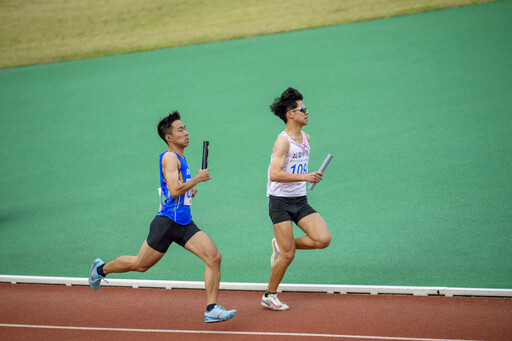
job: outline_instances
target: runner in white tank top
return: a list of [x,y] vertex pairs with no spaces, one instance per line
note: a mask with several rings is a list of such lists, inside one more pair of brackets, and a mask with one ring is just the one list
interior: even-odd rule
[[[306,182],[317,183],[322,180],[322,173],[318,171],[308,173],[308,164],[310,152],[310,136],[302,131],[302,127],[308,124],[308,111],[304,104],[302,94],[295,89],[289,87],[270,106],[272,112],[286,123],[286,129],[278,136],[274,145],[268,172],[267,195],[269,199],[269,214],[273,223],[274,237],[271,243],[273,251],[271,258],[271,273],[267,289],[261,300],[261,304],[268,309],[280,311],[289,309],[288,305],[277,298],[277,289],[287,269],[295,255],[295,251],[299,249],[319,249],[327,247],[331,241],[331,234],[324,220],[307,202],[306,187]],[[295,238],[293,229],[293,222],[306,234]]]

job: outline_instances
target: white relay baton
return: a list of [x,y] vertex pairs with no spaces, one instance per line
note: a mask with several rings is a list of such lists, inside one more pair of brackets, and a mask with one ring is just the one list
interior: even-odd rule
[[[323,162],[318,171],[323,173],[327,167],[329,163],[333,157],[333,155],[329,153]],[[309,186],[310,191],[311,189],[312,191],[316,184],[317,183],[310,183]]]

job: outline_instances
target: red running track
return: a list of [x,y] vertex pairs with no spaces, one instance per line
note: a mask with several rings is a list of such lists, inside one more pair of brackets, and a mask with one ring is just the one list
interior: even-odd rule
[[204,323],[205,294],[203,290],[190,290],[140,289],[104,287],[97,291],[81,286],[20,285],[0,284],[0,340],[90,340],[94,339],[115,340],[342,340],[478,340],[501,341],[512,340],[512,299],[501,298],[435,297],[352,295],[295,293],[281,293],[278,297],[290,305],[290,311],[276,312],[260,307],[261,292],[223,291],[219,293],[219,303],[230,309],[237,309],[239,314],[232,320],[219,323]]

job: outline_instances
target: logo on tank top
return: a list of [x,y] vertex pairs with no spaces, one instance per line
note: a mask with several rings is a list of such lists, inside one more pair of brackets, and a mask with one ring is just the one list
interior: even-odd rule
[[300,151],[302,152],[297,152],[292,154],[291,157],[291,158],[295,159],[299,158],[303,158],[305,156],[309,156],[309,153],[306,151]]

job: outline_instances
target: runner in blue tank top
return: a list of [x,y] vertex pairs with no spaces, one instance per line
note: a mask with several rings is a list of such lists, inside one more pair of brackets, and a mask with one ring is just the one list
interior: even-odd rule
[[232,319],[236,314],[236,310],[227,310],[223,307],[216,304],[220,281],[220,271],[221,255],[213,242],[207,234],[199,229],[193,222],[190,210],[192,199],[198,191],[195,187],[198,183],[210,180],[209,169],[199,170],[197,176],[191,177],[189,168],[183,153],[189,142],[189,136],[178,112],[174,111],[158,123],[158,134],[167,145],[169,149],[160,155],[160,182],[161,208],[151,223],[149,233],[137,256],[121,256],[108,263],[98,258],[93,261],[89,277],[89,284],[95,290],[99,289],[101,280],[109,273],[122,273],[132,271],[144,272],[157,263],[167,251],[172,242],[175,242],[202,259],[205,263],[205,271],[204,276],[207,306],[204,315],[205,322],[218,322]]

